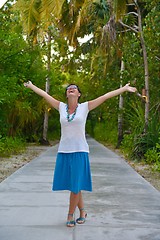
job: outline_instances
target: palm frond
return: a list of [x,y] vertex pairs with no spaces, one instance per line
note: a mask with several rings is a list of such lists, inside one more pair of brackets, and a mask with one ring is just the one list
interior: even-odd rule
[[66,0],[42,0],[41,2],[40,9],[39,9],[42,19],[51,19],[53,17],[59,19],[60,19],[62,10],[62,7],[65,1]]
[[34,32],[34,30],[37,25],[37,24],[40,20],[40,15],[38,10],[39,6],[41,3],[41,1],[39,0],[38,1],[36,0],[27,1],[23,0],[20,0],[15,3],[14,8],[15,10],[19,10],[21,15],[23,24],[24,30],[25,31],[30,35],[33,30]]
[[79,30],[81,26],[81,25],[85,24],[86,20],[87,13],[89,13],[88,10],[89,9],[91,4],[92,4],[92,1],[88,0],[83,0],[85,1],[78,2],[80,3],[74,6],[76,6],[75,13],[75,20],[72,28],[71,39],[71,45],[74,45],[75,41],[75,36],[76,34]]

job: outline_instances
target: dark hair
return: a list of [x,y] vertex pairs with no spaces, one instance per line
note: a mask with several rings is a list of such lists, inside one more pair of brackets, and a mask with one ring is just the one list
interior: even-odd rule
[[[73,83],[71,84],[69,84],[66,88],[65,92],[65,96],[66,96],[67,88],[72,85],[75,85],[77,88],[79,93],[82,95],[82,93],[79,87],[77,87],[79,86]],[[81,97],[80,95],[78,99]]]

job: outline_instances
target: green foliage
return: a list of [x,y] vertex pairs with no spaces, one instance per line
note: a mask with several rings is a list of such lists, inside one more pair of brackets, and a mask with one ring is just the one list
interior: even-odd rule
[[125,134],[123,138],[123,140],[121,144],[121,147],[120,148],[125,155],[129,158],[131,158],[134,156],[132,155],[134,147],[133,146],[134,139],[134,135],[133,133],[131,134]]
[[[143,133],[142,128],[143,127],[144,129],[144,125],[141,126],[141,118],[137,119],[137,127],[133,130],[131,134],[127,135],[124,135],[124,140],[123,138],[121,149],[131,158],[139,160],[143,159],[146,153],[150,154],[150,150],[155,148],[157,145],[159,137],[160,127],[159,121],[157,115],[152,115],[152,119],[150,120],[148,128],[147,133]],[[138,116],[137,114],[136,118]],[[154,150],[153,153],[154,155]],[[141,129],[141,133],[140,131]]]
[[[41,59],[40,54],[40,49],[38,46],[32,47],[24,40],[22,33],[22,29],[19,23],[19,16],[17,13],[13,13],[11,9],[7,8],[6,10],[0,12],[1,25],[0,32],[1,37],[0,46],[0,108],[1,112],[0,119],[1,126],[0,133],[3,136],[14,136],[18,135],[25,136],[29,132],[32,136],[37,130],[37,119],[41,116],[41,112],[37,108],[37,97],[30,92],[25,89],[22,83],[30,78],[35,83],[45,79],[46,72]],[[30,100],[32,97],[32,103]]]
[[123,126],[124,134],[122,142],[120,147],[123,152],[130,158],[132,158],[135,147],[135,142],[136,137],[138,134],[143,132],[144,126],[144,108],[143,103],[139,102],[140,101],[136,99],[134,95],[133,100],[135,101],[131,101],[130,96],[127,95],[125,101],[125,109],[123,112],[124,121]]
[[4,138],[0,138],[0,156],[8,157],[9,156],[12,154],[17,154],[25,149],[25,142],[24,140],[19,138],[3,137]]
[[125,131],[132,133],[134,135],[138,134],[139,133],[143,132],[144,128],[145,121],[144,118],[144,103],[143,103],[135,98],[135,96],[134,96],[132,101],[130,98],[132,96],[126,96],[125,103],[125,109],[123,115],[124,113],[124,123]]
[[160,155],[159,148],[157,148],[157,146],[153,148],[148,150],[144,155],[145,159],[145,161],[149,164],[155,163],[159,163],[160,161]]
[[122,0],[114,0],[113,3],[114,7],[113,5],[115,14],[116,17],[116,20],[120,19],[125,13],[126,9],[126,1]]
[[[158,52],[160,51],[159,46],[160,46],[159,41],[160,27],[159,23],[160,13],[159,8],[160,6],[156,0],[146,0],[147,5],[143,5],[145,14],[142,16],[144,36],[147,49],[149,68],[149,72],[150,78],[149,82],[150,94],[150,113],[149,125],[147,131],[147,133],[143,133],[145,123],[144,122],[144,116],[145,104],[139,99],[133,98],[131,104],[125,104],[124,119],[124,133],[126,132],[130,134],[124,134],[124,138],[121,147],[126,154],[131,158],[140,160],[143,159],[147,152],[147,161],[151,161],[151,159],[156,158],[157,154],[156,144],[158,143],[159,131],[160,130],[159,111],[160,102],[159,101],[160,86],[159,77],[159,56]],[[138,88],[138,92],[142,93],[142,88],[144,88],[144,78],[145,80],[142,52],[138,37],[130,31],[123,39],[123,58],[125,62],[125,70],[123,74],[123,79],[131,79],[131,84],[133,84]]]
[[133,155],[137,157],[138,158],[142,158],[147,151],[147,150],[152,148],[155,147],[158,141],[159,137],[160,127],[159,120],[157,116],[158,115],[152,115],[152,119],[150,121],[148,126],[147,133],[139,134],[136,136],[134,144],[134,148]]
[[[145,160],[148,164],[153,164],[153,169],[157,171],[160,171],[160,144],[158,143],[156,143],[156,146],[151,149],[148,149],[146,153],[144,154]],[[160,137],[159,140],[160,142]],[[159,134],[160,136],[160,133]]]
[[[117,142],[117,131],[116,124],[114,128],[112,123],[109,127],[109,123],[108,125],[106,121],[105,123],[97,123],[95,126],[94,130],[94,134],[95,138],[99,141],[104,141],[115,146]],[[112,130],[111,128],[112,125]]]

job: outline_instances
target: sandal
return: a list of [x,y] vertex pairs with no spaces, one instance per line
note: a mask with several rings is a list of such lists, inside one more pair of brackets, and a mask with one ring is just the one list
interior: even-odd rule
[[[72,220],[67,221],[66,224],[67,227],[74,227],[76,223],[73,219]],[[73,214],[68,214],[68,216],[72,216],[72,218],[73,218]]]
[[[86,220],[87,214],[86,212],[85,213],[85,217],[80,217],[76,219],[76,223],[80,224],[84,224]],[[85,211],[84,209],[85,208],[82,208],[78,210],[82,211]]]

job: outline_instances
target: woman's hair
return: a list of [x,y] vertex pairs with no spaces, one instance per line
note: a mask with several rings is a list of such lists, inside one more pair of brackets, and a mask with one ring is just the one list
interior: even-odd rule
[[[75,85],[77,88],[78,92],[82,95],[82,93],[79,87],[77,87],[79,86],[73,83],[71,84],[69,84],[66,88],[65,92],[65,96],[66,96],[67,88],[70,86]],[[80,95],[78,99],[80,99],[81,96]]]

